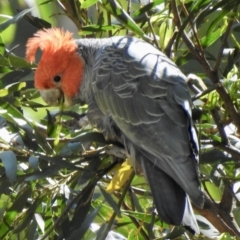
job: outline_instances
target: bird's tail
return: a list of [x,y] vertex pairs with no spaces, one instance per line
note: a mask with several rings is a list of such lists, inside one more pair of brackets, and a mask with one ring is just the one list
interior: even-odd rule
[[153,163],[147,159],[141,158],[141,164],[143,169],[146,177],[149,183],[155,205],[159,215],[161,219],[165,222],[169,224],[178,225],[182,225],[188,230],[193,233],[199,233],[199,230],[197,222],[192,209],[191,204],[188,197],[181,187],[170,177]]
[[184,214],[182,222],[182,225],[193,234],[199,234],[200,232],[193,210],[188,196],[186,196],[186,200]]

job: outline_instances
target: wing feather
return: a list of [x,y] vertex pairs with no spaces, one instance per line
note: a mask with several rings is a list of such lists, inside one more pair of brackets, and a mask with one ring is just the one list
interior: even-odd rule
[[146,158],[166,173],[184,189],[198,206],[202,205],[203,199],[202,193],[199,188],[199,184],[197,168],[197,162],[198,144],[195,131],[191,119],[191,101],[185,80],[185,77],[177,67],[163,54],[150,45],[140,40],[129,38],[113,38],[113,44],[102,49],[98,56],[94,67],[93,90],[96,102],[103,113],[113,119],[126,138],[134,144],[136,148],[144,154]]

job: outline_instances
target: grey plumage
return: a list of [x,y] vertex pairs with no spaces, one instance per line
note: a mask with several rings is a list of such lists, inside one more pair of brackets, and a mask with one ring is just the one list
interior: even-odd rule
[[161,219],[168,223],[176,225],[182,224],[193,232],[199,231],[188,197],[189,196],[193,203],[199,207],[202,207],[204,200],[203,194],[200,189],[197,164],[198,158],[198,141],[191,117],[191,100],[183,73],[177,68],[175,64],[162,53],[149,44],[141,40],[127,37],[116,37],[102,40],[76,40],[79,47],[79,53],[85,62],[85,72],[80,92],[80,98],[89,105],[88,115],[90,122],[102,131],[106,138],[124,143],[134,161],[141,166],[149,183],[157,210]]

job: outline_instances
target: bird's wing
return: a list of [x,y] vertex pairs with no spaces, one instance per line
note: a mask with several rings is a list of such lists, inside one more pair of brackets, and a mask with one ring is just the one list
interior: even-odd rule
[[202,204],[202,194],[199,188],[199,184],[197,168],[197,162],[198,146],[196,134],[191,121],[191,114],[190,97],[185,80],[184,76],[178,68],[163,54],[150,45],[140,40],[129,38],[113,38],[113,45],[105,47],[97,55],[94,68],[94,76],[92,84],[95,99],[99,107],[104,114],[110,116],[126,137],[129,140],[151,161],[171,177],[188,193],[190,197],[198,206]]

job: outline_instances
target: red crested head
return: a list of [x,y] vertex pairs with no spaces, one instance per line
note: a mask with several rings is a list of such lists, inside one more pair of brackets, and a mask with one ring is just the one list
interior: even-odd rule
[[70,32],[61,29],[55,28],[40,30],[34,34],[34,37],[29,39],[27,43],[26,57],[27,61],[31,63],[35,61],[35,55],[38,48],[42,51],[42,55],[36,71],[34,79],[35,83],[35,87],[40,90],[58,89],[66,96],[70,98],[74,97],[79,91],[79,90],[83,76],[84,68],[84,62],[82,58],[78,55],[77,50],[78,47]]

